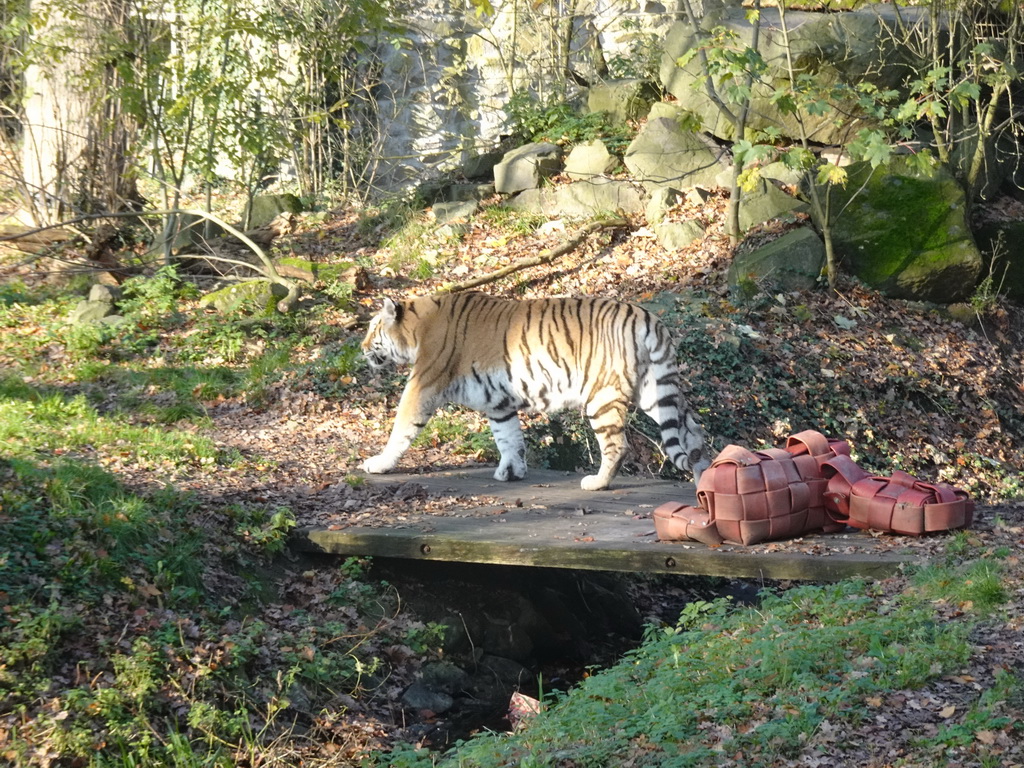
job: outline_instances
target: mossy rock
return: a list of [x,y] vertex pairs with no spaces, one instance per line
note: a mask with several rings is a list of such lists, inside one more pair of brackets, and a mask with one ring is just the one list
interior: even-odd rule
[[306,209],[297,196],[289,193],[279,194],[258,195],[253,198],[248,206],[245,218],[248,229],[257,229],[269,225],[280,213],[299,213]]
[[832,211],[841,211],[832,225],[833,241],[842,266],[868,284],[891,297],[946,303],[962,300],[970,295],[980,276],[983,260],[967,223],[967,203],[962,189],[948,170],[937,165],[921,170],[904,158],[898,156],[888,165],[873,169],[865,162],[847,167],[849,177],[844,188],[832,187]]
[[[176,252],[195,252],[196,248],[203,249],[211,239],[226,235],[225,230],[219,225],[203,217],[188,213],[179,213],[176,218],[176,231],[172,243],[172,249]],[[162,252],[164,233],[162,229],[157,232],[150,249],[155,253]]]
[[116,310],[111,303],[102,301],[85,300],[79,302],[69,315],[68,320],[69,324],[80,324],[97,323],[102,321],[108,317],[116,315]]
[[802,227],[791,231],[779,238],[753,251],[738,254],[727,272],[730,286],[739,287],[744,280],[767,281],[779,288],[788,291],[800,291],[814,289],[820,277],[825,263],[824,245],[818,235],[810,227]]
[[354,262],[348,261],[327,264],[314,262],[296,257],[285,257],[274,260],[275,266],[283,276],[309,282],[315,282],[319,281],[330,282],[341,279],[357,266]]
[[284,286],[265,280],[254,280],[231,285],[205,295],[199,301],[199,307],[212,307],[223,313],[244,311],[262,315],[274,314],[277,302],[288,294]]

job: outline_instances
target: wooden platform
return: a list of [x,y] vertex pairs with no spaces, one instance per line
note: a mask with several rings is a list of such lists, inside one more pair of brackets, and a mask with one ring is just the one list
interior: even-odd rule
[[608,492],[582,492],[578,475],[533,469],[525,482],[503,484],[492,479],[493,469],[477,468],[426,474],[373,476],[367,479],[374,484],[416,484],[425,487],[430,496],[483,497],[488,502],[450,516],[416,515],[416,501],[411,499],[404,527],[340,527],[336,529],[307,528],[296,530],[290,542],[293,549],[331,554],[597,570],[683,574],[755,579],[832,581],[855,576],[882,577],[917,559],[916,553],[894,551],[892,546],[859,532],[810,536],[794,542],[777,542],[751,547],[725,545],[714,549],[694,542],[659,542],[650,515],[655,507],[666,501],[696,502],[693,484],[620,476]]

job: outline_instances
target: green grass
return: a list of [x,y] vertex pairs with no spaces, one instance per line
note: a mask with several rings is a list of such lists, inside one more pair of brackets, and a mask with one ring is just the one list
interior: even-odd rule
[[[234,766],[248,754],[255,763],[271,752],[272,742],[291,733],[296,715],[289,698],[300,694],[316,710],[342,693],[358,694],[387,677],[378,649],[406,640],[404,627],[387,636],[396,607],[374,585],[355,582],[364,576],[359,569],[325,570],[292,586],[286,599],[264,573],[270,557],[281,550],[294,518],[288,509],[237,505],[218,510],[170,487],[144,495],[125,487],[117,477],[89,461],[65,455],[51,457],[44,430],[36,430],[40,443],[23,438],[15,456],[0,457],[0,525],[5,533],[0,558],[0,721],[18,724],[5,734],[3,758],[14,765],[48,764],[48,757],[60,757],[60,763],[88,766]],[[49,421],[60,422],[64,411],[54,408]]]
[[[643,645],[610,669],[594,674],[573,690],[551,697],[545,710],[514,734],[483,734],[455,746],[439,763],[444,766],[573,765],[715,766],[726,755],[742,755],[744,765],[774,765],[805,752],[822,723],[856,725],[872,716],[865,700],[889,691],[913,690],[959,669],[971,655],[970,630],[974,620],[997,608],[1000,601],[975,602],[973,618],[960,622],[939,622],[933,600],[954,584],[975,579],[971,566],[966,573],[954,567],[932,569],[917,575],[917,588],[889,598],[868,583],[854,580],[827,586],[807,586],[764,596],[757,608],[738,608],[724,600],[690,605],[676,627],[650,629]],[[1003,728],[1008,722],[996,714],[995,700],[1008,695],[1020,682],[1007,676],[1002,689],[979,701],[974,722],[949,729],[928,742],[936,750],[958,742],[971,727]],[[385,758],[394,766],[432,765],[436,757],[407,747]]]
[[[201,478],[241,459],[203,435],[208,405],[230,397],[260,404],[289,378],[309,372],[311,364],[293,361],[316,344],[335,349],[324,374],[346,377],[359,369],[357,351],[313,311],[270,320],[240,314],[212,315],[190,309],[191,290],[167,270],[127,285],[121,326],[69,326],[65,318],[82,294],[30,290],[19,284],[0,285],[0,522],[4,538],[0,558],[0,763],[19,765],[80,765],[92,768],[175,765],[189,768],[259,764],[269,754],[294,754],[295,696],[316,713],[341,695],[361,695],[389,676],[380,650],[407,639],[391,597],[354,566],[307,576],[283,574],[275,561],[296,518],[282,505],[228,503],[184,492],[172,484],[179,475]],[[330,726],[315,738],[322,742],[337,738]]]
[[499,229],[510,235],[527,235],[532,233],[549,219],[544,215],[520,211],[503,205],[495,205],[484,208],[480,214],[481,219],[487,226]]
[[210,439],[187,431],[169,430],[162,426],[136,425],[119,416],[104,416],[91,406],[84,395],[67,395],[61,392],[36,388],[9,377],[0,378],[0,441],[12,456],[29,456],[41,452],[52,455],[63,453],[90,455],[107,462],[129,459],[142,467],[212,466],[226,458]]

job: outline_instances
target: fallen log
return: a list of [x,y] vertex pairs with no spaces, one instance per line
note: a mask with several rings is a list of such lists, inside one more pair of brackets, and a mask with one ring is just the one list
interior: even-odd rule
[[6,225],[0,228],[0,242],[25,253],[38,253],[45,249],[70,240],[76,236],[71,229],[61,228],[40,229],[22,225]]

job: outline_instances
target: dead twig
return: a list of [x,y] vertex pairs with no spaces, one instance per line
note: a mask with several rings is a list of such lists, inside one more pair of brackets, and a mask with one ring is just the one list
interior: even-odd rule
[[628,222],[623,216],[615,216],[591,221],[570,237],[553,248],[544,250],[534,256],[524,258],[495,271],[457,283],[451,284],[443,288],[442,292],[458,292],[472,289],[498,280],[508,275],[530,267],[547,264],[576,249],[593,233],[607,229],[614,229],[628,226]]

